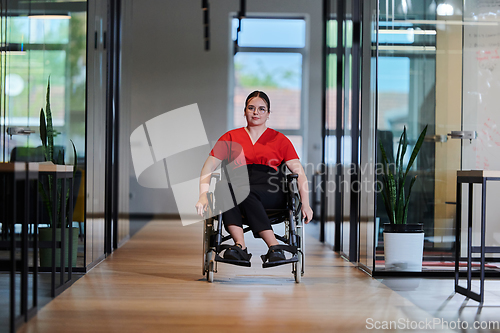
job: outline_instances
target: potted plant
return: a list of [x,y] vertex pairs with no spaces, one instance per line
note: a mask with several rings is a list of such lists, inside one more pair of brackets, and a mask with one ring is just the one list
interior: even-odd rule
[[381,174],[381,183],[379,182],[379,187],[390,223],[384,225],[384,244],[385,266],[386,270],[411,271],[421,271],[422,267],[424,232],[423,227],[423,223],[413,224],[407,224],[407,217],[411,191],[417,179],[416,175],[412,178],[406,191],[405,187],[408,174],[421,148],[428,126],[425,126],[418,139],[414,147],[406,167],[403,166],[404,157],[407,151],[408,141],[405,126],[399,142],[395,162],[390,163],[394,158],[389,159],[381,142],[380,143],[380,148],[382,156],[383,170]]
[[[68,216],[69,201],[73,198],[68,186],[64,194],[62,188],[62,180],[58,180],[56,184],[56,198],[52,197],[54,183],[53,185],[53,175],[48,175],[39,180],[39,190],[45,209],[45,214],[42,214],[49,227],[44,228],[39,228],[39,237],[40,241],[52,241],[52,228],[55,222],[56,232],[56,241],[61,241],[61,231],[62,227],[61,218],[63,207],[61,204],[64,195],[64,202],[66,215],[64,218],[66,231],[65,229],[65,267],[68,267],[69,232],[69,228],[72,227],[72,216]],[[46,113],[42,108],[40,114],[40,136],[45,157],[45,161],[51,164],[64,164],[64,154],[60,149],[55,157],[54,137],[60,134],[54,130],[52,122],[52,116],[50,104],[50,77],[47,84],[46,102]],[[40,248],[40,267],[48,267],[52,266],[52,248]],[[78,242],[78,228],[72,228],[72,266],[76,266]],[[74,179],[77,161],[77,153],[73,142],[70,139],[73,149],[74,155],[73,178]],[[61,267],[60,258],[60,249],[56,249],[56,256],[55,267]],[[56,204],[56,216],[53,216],[53,208]]]

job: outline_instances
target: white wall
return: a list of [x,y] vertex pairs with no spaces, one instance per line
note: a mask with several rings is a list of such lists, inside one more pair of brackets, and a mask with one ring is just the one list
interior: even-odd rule
[[[130,66],[122,69],[131,80],[131,122],[130,127],[131,131],[148,120],[165,112],[190,104],[197,103],[201,113],[209,141],[215,141],[227,130],[228,80],[228,60],[231,55],[229,50],[231,35],[229,21],[230,14],[239,11],[239,0],[210,0],[211,51],[204,51],[201,1],[169,0],[144,0],[138,1],[126,0],[131,4],[132,14],[133,38],[124,38],[123,57]],[[307,162],[319,164],[321,160],[321,58],[322,26],[322,0],[253,0],[247,2],[247,13],[289,13],[308,14],[309,22],[310,54],[306,61],[309,68],[309,96],[307,105],[308,119]],[[177,211],[171,190],[142,188],[136,180],[133,168],[131,166],[130,183],[130,213],[175,214]],[[122,152],[130,154],[129,142],[121,142]]]

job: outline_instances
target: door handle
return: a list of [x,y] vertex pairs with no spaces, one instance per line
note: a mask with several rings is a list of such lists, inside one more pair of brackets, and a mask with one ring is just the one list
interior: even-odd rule
[[434,135],[432,136],[425,136],[424,141],[427,142],[447,142],[448,138],[447,135]]
[[34,133],[35,133],[35,131],[28,128],[29,129],[27,129],[20,127],[8,127],[6,130],[7,134],[11,136],[14,135],[28,135]]
[[462,139],[460,140],[468,139],[470,140],[478,138],[477,137],[477,132],[475,131],[451,131],[451,133],[446,134],[452,139]]

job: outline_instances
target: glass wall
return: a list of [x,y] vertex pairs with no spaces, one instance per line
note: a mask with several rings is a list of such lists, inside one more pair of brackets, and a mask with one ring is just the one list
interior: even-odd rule
[[[33,1],[19,2],[15,0],[2,17],[1,83],[2,87],[0,98],[1,117],[0,122],[2,130],[0,135],[1,145],[0,162],[31,161],[38,162],[47,160],[41,151],[40,117],[42,107],[47,118],[47,89],[50,81],[50,106],[54,132],[54,161],[58,164],[67,164],[74,165],[76,159],[77,171],[75,175],[74,204],[74,226],[79,228],[80,239],[83,239],[84,205],[84,188],[85,164],[86,56],[86,2],[60,3]],[[83,242],[81,245],[79,260],[79,266],[83,266]],[[73,144],[78,155],[74,155]]]
[[[456,206],[456,175],[458,170],[498,170],[499,162],[495,158],[498,154],[496,96],[494,92],[500,81],[495,71],[500,41],[498,30],[500,6],[494,2],[458,1],[427,1],[411,2],[403,0],[379,1],[378,35],[373,35],[371,43],[377,43],[377,108],[376,154],[367,153],[367,157],[375,155],[380,158],[379,143],[384,146],[390,157],[395,157],[401,133],[406,127],[411,152],[422,129],[429,126],[419,155],[408,175],[408,179],[418,176],[411,193],[408,215],[408,223],[424,223],[424,272],[449,272],[454,269]],[[384,273],[383,238],[384,223],[388,222],[381,196],[375,198],[375,241],[376,257],[374,271]],[[486,218],[487,227],[486,246],[497,246],[499,241],[495,237],[498,228],[491,222],[498,212],[493,198],[498,197],[499,186],[492,184],[488,189]],[[480,193],[472,199],[474,210],[474,247],[479,243]],[[462,140],[447,134],[462,130],[473,132],[477,137],[470,140]],[[462,239],[466,238],[464,221],[462,221]],[[360,149],[362,156],[372,145]],[[462,257],[467,253],[462,241]],[[468,211],[464,208],[461,216],[467,216]],[[462,203],[467,202],[467,195],[463,195]],[[363,92],[363,99],[368,98]]]
[[360,16],[360,10],[363,6],[357,1],[329,1],[329,18],[327,22],[327,60],[325,133],[325,142],[326,184],[324,188],[325,196],[325,241],[334,245],[334,249],[338,251],[350,261],[357,261],[358,227],[358,213],[357,208],[359,189],[355,188],[359,175],[359,116],[360,107],[359,103],[361,59]]
[[[325,160],[327,167],[325,191],[325,241],[330,244],[346,258],[372,272],[384,273],[384,225],[389,220],[375,183],[378,179],[377,166],[381,163],[379,145],[383,145],[391,159],[395,157],[401,133],[406,127],[410,152],[424,127],[429,126],[419,155],[408,175],[408,179],[418,176],[411,193],[407,223],[423,223],[425,232],[423,270],[429,272],[450,272],[453,268],[455,244],[456,188],[456,170],[469,169],[498,170],[497,163],[498,138],[495,88],[498,84],[496,69],[500,39],[496,31],[499,22],[500,8],[496,3],[424,0],[418,2],[401,0],[379,1],[364,1],[357,7],[354,0],[340,1],[328,1],[326,75]],[[466,130],[477,133],[477,139],[461,140],[450,137],[448,132]],[[495,226],[488,226],[487,245],[498,245]],[[497,216],[497,205],[490,204],[487,216]],[[489,198],[497,197],[499,186],[491,185]],[[360,34],[357,25],[360,6],[362,10]],[[480,197],[472,199],[476,208],[480,203]],[[475,208],[474,219],[479,220],[479,209]],[[361,63],[361,77],[356,74]],[[403,167],[409,161],[407,155]]]
[[[24,1],[2,0],[0,10],[0,161],[3,167],[10,162],[46,162],[50,160],[56,164],[75,165],[73,193],[67,193],[68,200],[73,201],[74,215],[67,217],[74,227],[74,245],[73,269],[84,271],[84,243],[85,229],[84,225],[86,129],[87,43],[87,1]],[[41,187],[33,186],[28,202],[23,195],[15,199],[23,214],[30,214],[28,223],[30,242],[28,265],[31,269],[35,266],[39,266],[38,307],[51,300],[48,274],[50,265],[43,262],[40,256],[35,260],[32,246],[34,239],[39,237],[39,231],[53,222],[47,210],[40,209],[38,230],[34,228],[35,206],[46,207],[41,203],[46,193]],[[49,122],[53,125],[53,159],[47,156],[42,148],[41,108],[44,112],[46,127],[50,134]],[[18,241],[21,237],[22,225],[18,220],[6,219],[3,213],[0,227],[4,236],[12,226]],[[0,253],[1,266],[3,270],[9,265],[5,261],[9,256],[2,238]],[[9,274],[0,274],[1,294],[7,293]],[[8,315],[9,297],[1,297],[1,315]],[[34,276],[30,273],[28,287],[31,293],[34,287]],[[2,181],[0,185],[2,193],[8,193],[8,182]],[[21,298],[19,292],[20,282],[16,273],[16,295]],[[50,82],[50,108],[47,103],[47,91]],[[8,328],[9,324],[3,325],[3,316],[0,330]],[[35,201],[38,195],[40,202]],[[19,307],[15,315],[19,315]],[[18,298],[16,304],[21,304]]]

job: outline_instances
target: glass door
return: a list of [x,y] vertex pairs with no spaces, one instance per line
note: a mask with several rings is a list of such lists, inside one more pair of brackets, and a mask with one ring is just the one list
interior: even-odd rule
[[[411,194],[407,223],[423,223],[425,232],[424,249],[424,270],[448,270],[453,257],[454,241],[455,195],[456,173],[461,163],[461,140],[449,140],[447,134],[454,130],[460,130],[462,121],[461,113],[462,79],[462,3],[457,1],[452,4],[431,0],[415,2],[393,0],[379,1],[378,100],[377,152],[380,158],[379,142],[383,144],[389,155],[396,155],[400,135],[406,126],[410,152],[422,130],[428,124],[427,135],[418,157],[408,177],[419,176]],[[379,222],[376,231],[376,270],[383,270],[383,225],[388,222],[381,196],[377,196],[376,218]]]

